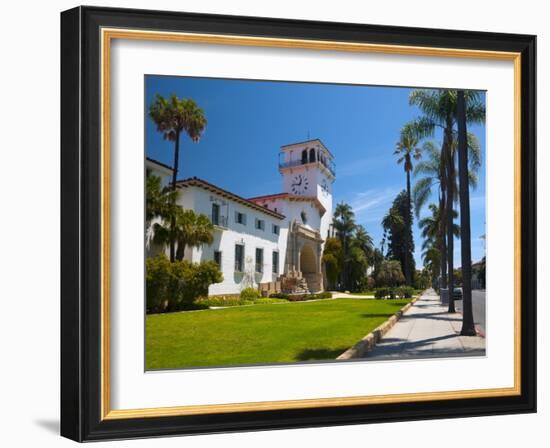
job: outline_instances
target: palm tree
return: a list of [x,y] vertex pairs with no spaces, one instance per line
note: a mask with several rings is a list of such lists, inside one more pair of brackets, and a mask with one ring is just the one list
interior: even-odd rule
[[[437,205],[432,203],[428,206],[432,214],[419,220],[418,225],[421,230],[421,235],[423,239],[422,248],[423,252],[422,256],[425,266],[428,261],[430,264],[429,268],[433,277],[440,274],[441,264],[441,239],[446,235],[441,235],[440,229],[441,215],[440,209]],[[460,228],[457,224],[453,224],[453,233],[454,237],[460,237]],[[455,219],[458,215],[457,210],[453,210],[453,215]],[[437,262],[434,261],[436,256],[437,258]]]
[[355,233],[353,238],[354,244],[362,250],[369,263],[372,261],[374,247],[373,245],[373,241],[371,237],[363,225],[356,225]]
[[459,158],[460,198],[460,216],[462,232],[461,245],[461,257],[463,284],[463,323],[461,331],[461,335],[470,336],[476,335],[473,317],[471,283],[471,244],[469,187],[468,164],[467,135],[465,92],[460,89],[457,93],[458,146]]
[[[151,105],[149,109],[149,116],[157,126],[157,130],[162,133],[165,140],[174,141],[174,156],[172,182],[172,190],[176,192],[176,181],[178,172],[180,145],[180,135],[185,132],[193,142],[198,142],[206,126],[207,121],[203,111],[192,99],[178,98],[174,93],[167,99],[157,93],[155,100]],[[170,239],[170,260],[173,262],[175,258],[175,239]],[[171,222],[171,226],[175,228],[175,216],[172,216]],[[172,238],[176,233],[172,232]]]
[[[397,163],[399,164],[403,163],[405,174],[406,172],[406,186],[408,213],[406,213],[405,224],[408,229],[412,229],[412,224],[411,220],[412,212],[410,174],[413,168],[412,158],[419,159],[421,156],[421,150],[418,144],[420,139],[417,131],[413,123],[408,123],[401,129],[400,138],[396,145],[394,154],[399,156]],[[406,284],[411,285],[411,276],[410,267],[408,259],[410,249],[408,246],[409,240],[406,238],[405,245],[404,272]]]
[[341,282],[345,289],[348,287],[349,273],[347,264],[348,264],[350,240],[356,227],[353,210],[350,205],[343,202],[340,202],[335,208],[333,219],[333,228],[337,231],[337,236],[340,240],[342,245],[344,259],[341,274]]
[[185,247],[199,247],[205,244],[211,244],[213,240],[214,227],[208,216],[202,214],[198,214],[191,210],[178,207],[175,213],[175,226],[170,225],[166,226],[161,223],[155,223],[153,227],[154,231],[154,241],[158,244],[170,244],[171,241],[176,241],[177,247],[175,259],[182,260],[184,256]]
[[[441,151],[441,195],[440,200],[445,209],[442,221],[442,233],[446,233],[446,240],[447,246],[446,250],[448,282],[442,286],[449,288],[449,312],[454,312],[454,301],[452,300],[453,280],[454,244],[452,232],[453,212],[453,203],[455,199],[455,162],[454,153],[452,149],[454,136],[454,127],[456,123],[456,114],[457,92],[453,90],[439,90],[419,89],[411,92],[409,99],[410,104],[418,106],[423,115],[415,121],[415,127],[421,136],[433,136],[436,128],[440,128],[443,132],[443,141]],[[480,94],[475,91],[466,91],[465,96],[465,118],[468,123],[482,123],[485,119],[485,106],[480,100]]]
[[425,249],[422,253],[422,258],[424,265],[425,269],[429,271],[432,281],[432,285],[435,278],[439,275],[440,271],[441,257],[441,253],[437,246],[433,245],[431,242]]

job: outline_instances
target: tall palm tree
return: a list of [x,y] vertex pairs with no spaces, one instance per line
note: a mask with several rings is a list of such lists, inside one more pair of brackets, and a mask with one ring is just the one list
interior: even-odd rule
[[467,133],[465,95],[465,91],[459,90],[457,93],[457,106],[459,169],[460,187],[460,216],[462,232],[461,245],[461,259],[463,283],[463,323],[461,331],[461,335],[470,336],[476,335],[473,317],[471,283],[471,246],[469,186],[468,165]]
[[373,241],[371,237],[368,232],[363,225],[357,225],[355,231],[354,237],[353,237],[355,245],[362,250],[369,263],[372,262],[374,246]]
[[[413,201],[417,219],[421,210],[437,188],[437,192],[439,200],[439,209],[442,210],[446,209],[443,199],[442,185],[441,154],[435,143],[431,141],[424,142],[423,149],[424,158],[417,163],[414,169],[413,177],[419,178],[416,182],[413,189]],[[468,151],[470,158],[468,175],[470,184],[474,189],[477,185],[478,180],[477,172],[481,164],[480,144],[474,134],[468,133]],[[447,236],[444,230],[445,226],[440,221],[439,249],[441,253],[446,253],[446,240]],[[447,264],[445,259],[441,266],[441,272],[442,282],[446,285]],[[453,139],[452,149],[456,151],[457,145],[457,139]],[[459,215],[454,213],[454,218]],[[459,190],[456,186],[455,191]]]
[[[172,190],[176,192],[176,183],[179,163],[180,141],[180,137],[182,133],[186,133],[193,142],[198,142],[203,133],[207,123],[205,115],[202,109],[191,99],[179,98],[174,94],[167,98],[157,94],[155,100],[151,105],[149,109],[149,116],[156,125],[158,131],[162,133],[164,140],[174,141],[174,156],[172,180]],[[170,260],[175,261],[175,241],[173,238],[170,242]],[[175,228],[175,215],[171,220],[171,226]],[[172,232],[172,238],[176,233]]]
[[337,236],[340,240],[342,245],[344,259],[341,274],[341,282],[345,289],[348,285],[349,275],[348,268],[348,260],[349,256],[350,240],[356,227],[353,210],[350,205],[342,202],[335,207],[333,218],[333,228],[337,231]]
[[[421,136],[433,136],[436,129],[443,129],[443,141],[441,151],[441,194],[440,201],[445,207],[444,219],[442,219],[442,233],[446,233],[446,241],[447,245],[446,252],[448,279],[444,287],[448,287],[449,293],[449,312],[455,312],[452,294],[454,284],[453,277],[454,251],[453,230],[453,203],[455,199],[455,153],[452,149],[455,130],[456,116],[457,92],[453,90],[442,90],[420,89],[411,92],[409,99],[410,105],[416,105],[421,111],[423,115],[415,121],[415,126]],[[480,94],[475,91],[466,91],[465,96],[465,113],[466,121],[470,123],[482,123],[485,119],[485,106],[480,99]]]
[[[405,174],[406,172],[406,186],[408,211],[405,217],[405,225],[408,229],[412,229],[412,223],[411,219],[412,215],[411,188],[410,179],[410,175],[413,168],[413,159],[419,159],[421,156],[421,148],[418,146],[420,138],[416,128],[413,123],[407,123],[402,129],[400,133],[400,137],[393,155],[399,155],[397,162],[399,164],[403,163]],[[404,272],[406,284],[410,285],[412,283],[410,266],[408,258],[410,250],[408,238],[405,242]]]

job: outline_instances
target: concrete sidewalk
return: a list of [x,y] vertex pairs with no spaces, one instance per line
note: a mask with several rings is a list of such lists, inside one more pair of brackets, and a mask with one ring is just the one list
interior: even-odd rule
[[365,358],[374,360],[426,358],[436,357],[485,356],[485,339],[478,336],[473,337],[459,336],[462,325],[462,317],[459,313],[449,314],[446,308],[440,304],[439,297],[432,289],[421,297],[385,335],[373,350],[364,355]]

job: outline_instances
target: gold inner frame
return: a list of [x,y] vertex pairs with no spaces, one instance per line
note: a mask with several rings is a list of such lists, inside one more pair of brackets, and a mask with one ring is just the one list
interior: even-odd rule
[[[520,262],[521,250],[521,53],[475,50],[328,41],[187,33],[146,31],[130,29],[101,28],[101,182],[101,234],[102,283],[101,312],[101,419],[121,419],[251,411],[292,409],[439,400],[510,396],[521,395],[521,319],[521,266]],[[514,386],[505,388],[379,395],[254,402],[128,409],[119,410],[110,408],[110,245],[110,52],[112,39],[120,39],[248,46],[391,54],[513,61],[514,67],[514,256]]]

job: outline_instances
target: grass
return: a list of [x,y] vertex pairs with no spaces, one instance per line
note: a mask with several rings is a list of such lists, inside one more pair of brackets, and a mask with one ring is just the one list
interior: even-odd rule
[[146,368],[152,369],[292,362],[334,359],[404,306],[410,300],[335,299],[337,300],[258,305],[243,307],[149,315],[146,319]]

